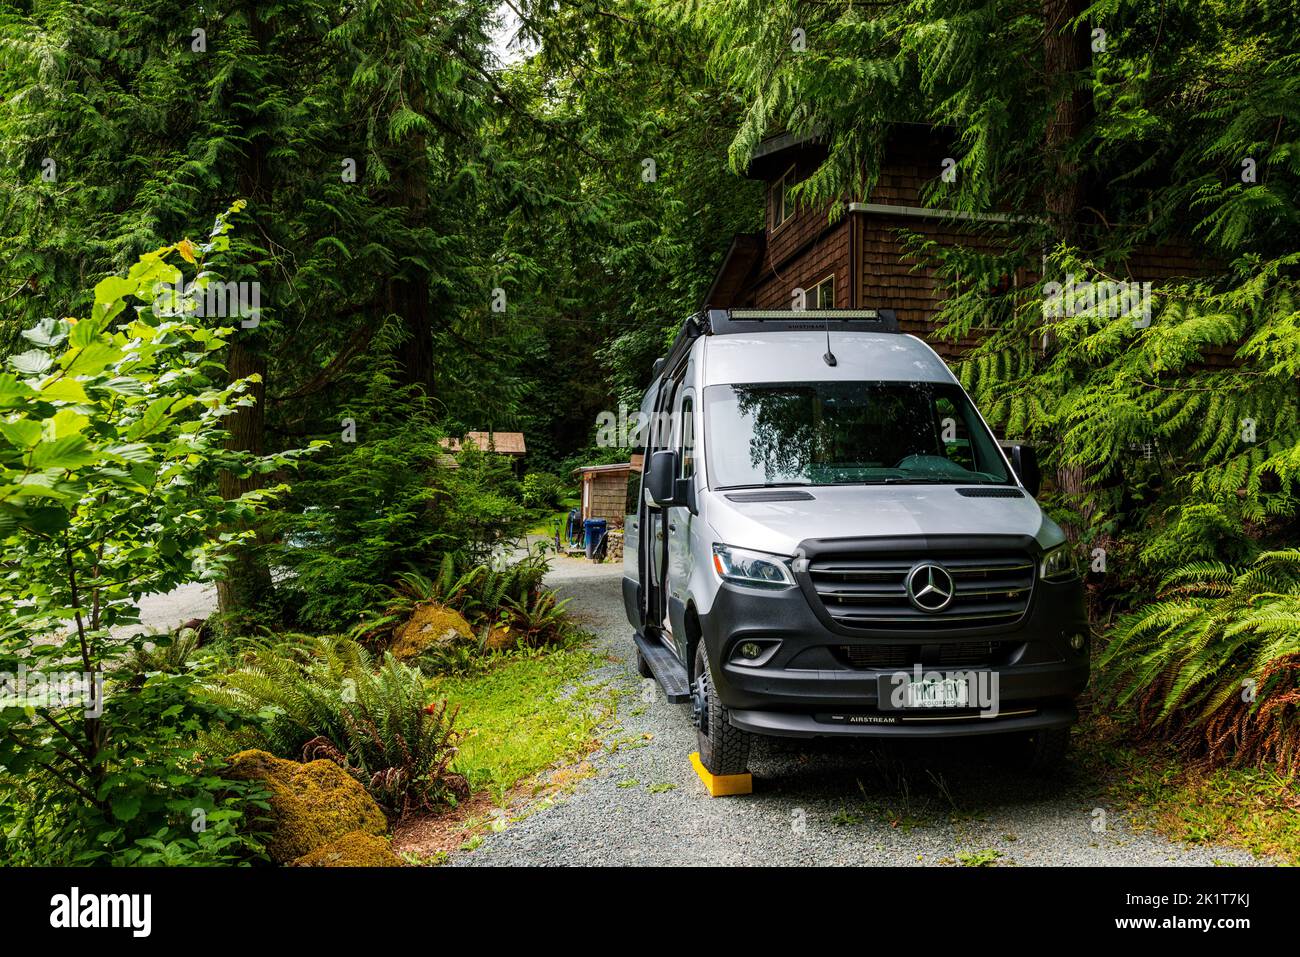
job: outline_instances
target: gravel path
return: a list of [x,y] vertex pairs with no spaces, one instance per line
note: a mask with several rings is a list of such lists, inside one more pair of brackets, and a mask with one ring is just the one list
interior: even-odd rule
[[590,758],[596,772],[555,802],[522,809],[505,830],[487,834],[477,850],[453,854],[455,865],[509,865],[848,864],[941,865],[995,858],[999,865],[1198,865],[1255,863],[1248,852],[1210,847],[1184,847],[1128,828],[1120,811],[1107,807],[1097,785],[1076,770],[1054,784],[1015,771],[993,746],[981,743],[913,742],[887,746],[860,743],[759,740],[751,760],[753,795],[711,800],[687,760],[697,743],[686,705],[669,705],[652,682],[647,689],[636,674],[631,634],[622,610],[619,567],[556,558],[550,582],[573,599],[570,608],[596,636],[594,649],[608,659],[589,678],[623,689],[616,719],[604,734],[605,747]]
[[168,592],[146,595],[140,601],[140,625],[120,626],[112,631],[114,637],[128,637],[140,631],[148,633],[166,633],[192,619],[204,619],[217,611],[217,597],[215,585],[207,583],[190,583]]

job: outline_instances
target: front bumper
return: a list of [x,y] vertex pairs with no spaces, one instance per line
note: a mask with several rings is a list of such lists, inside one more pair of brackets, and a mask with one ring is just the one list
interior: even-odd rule
[[[1089,635],[1081,580],[1062,583],[1037,582],[1025,615],[1013,627],[948,629],[881,636],[850,632],[827,623],[798,586],[773,592],[723,582],[708,613],[699,616],[701,630],[717,692],[734,726],[759,734],[796,737],[843,736],[931,738],[1026,731],[1071,725],[1078,717],[1073,701],[1086,687],[1089,675],[1089,640],[1078,651],[1069,646],[1070,635]],[[995,691],[995,708],[955,710],[916,708],[900,711],[883,699],[881,677],[915,669],[944,674],[963,673]],[[745,641],[780,642],[775,651],[757,666],[734,663],[733,652]],[[858,666],[883,650],[908,655],[882,667]],[[968,656],[971,648],[985,644],[998,650],[982,659]]]

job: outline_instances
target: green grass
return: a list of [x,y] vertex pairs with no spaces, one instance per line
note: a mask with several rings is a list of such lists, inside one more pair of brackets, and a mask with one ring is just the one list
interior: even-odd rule
[[1003,855],[998,851],[990,848],[971,852],[958,852],[956,856],[957,863],[966,867],[983,867],[994,866]]
[[1277,855],[1292,864],[1300,864],[1300,788],[1272,770],[1240,769],[1220,769],[1206,772],[1181,768],[1176,762],[1160,763],[1144,759],[1133,766],[1129,775],[1118,787],[1142,822],[1173,839],[1191,844],[1227,845],[1243,848],[1257,855]]
[[529,529],[527,534],[534,536],[538,535],[550,537],[554,534],[554,528],[558,521],[562,538],[564,538],[565,527],[570,509],[580,507],[580,498],[575,497],[563,499],[562,503],[563,509],[547,515]]
[[614,708],[614,690],[606,687],[588,687],[578,683],[599,662],[595,655],[581,648],[563,648],[527,656],[509,656],[486,672],[432,679],[433,693],[459,709],[456,726],[463,733],[452,769],[465,775],[474,791],[489,789],[499,801],[513,785],[562,761],[577,759],[596,747],[595,731]]
[[1300,783],[1271,770],[1243,769],[1203,769],[1186,766],[1171,749],[1158,745],[1135,746],[1123,740],[1118,729],[1106,722],[1099,723],[1086,738],[1082,757],[1104,774],[1109,790],[1131,813],[1135,824],[1153,829],[1171,839],[1192,844],[1206,844],[1238,847],[1259,855],[1273,855],[1292,864],[1300,864]]

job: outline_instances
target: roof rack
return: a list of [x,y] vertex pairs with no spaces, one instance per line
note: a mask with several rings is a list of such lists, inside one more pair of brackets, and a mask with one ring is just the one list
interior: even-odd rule
[[821,331],[825,330],[894,333],[900,332],[895,310],[889,309],[816,309],[794,310],[739,308],[704,310],[688,317],[684,322],[667,355],[656,361],[651,378],[657,378],[664,369],[673,370],[683,361],[691,343],[700,336],[783,331]]

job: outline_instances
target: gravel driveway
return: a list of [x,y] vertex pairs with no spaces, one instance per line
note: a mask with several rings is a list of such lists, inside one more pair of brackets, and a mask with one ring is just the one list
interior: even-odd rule
[[996,746],[984,743],[904,742],[888,746],[861,743],[760,740],[752,753],[753,795],[710,799],[688,762],[697,745],[687,706],[668,704],[653,683],[647,689],[636,674],[631,634],[622,610],[619,567],[558,558],[549,581],[573,600],[569,607],[596,636],[594,649],[609,660],[588,678],[623,689],[616,718],[603,734],[605,746],[590,758],[595,772],[553,803],[513,809],[517,817],[506,829],[486,834],[477,850],[452,854],[454,865],[890,864],[937,865],[991,861],[1005,865],[1135,865],[1256,863],[1248,852],[1213,847],[1185,847],[1129,829],[1120,810],[1108,806],[1098,786],[1076,770],[1053,784],[1016,771]]

